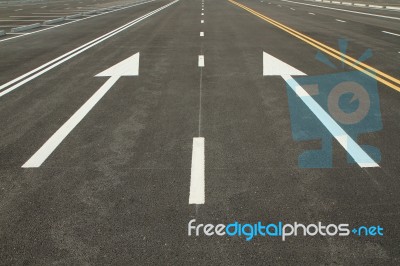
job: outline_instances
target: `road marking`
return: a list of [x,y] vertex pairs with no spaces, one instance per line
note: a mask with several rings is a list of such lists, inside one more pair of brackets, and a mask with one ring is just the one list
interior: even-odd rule
[[[14,20],[0,20],[0,22],[40,22],[45,20],[18,20],[12,19]],[[20,24],[19,26],[21,26]]]
[[204,32],[200,32],[200,37],[204,37]]
[[201,13],[202,17],[204,14],[205,13]]
[[14,79],[0,86],[0,97],[5,95],[18,88],[24,84],[45,73],[57,66],[63,63],[85,51],[98,44],[123,31],[145,19],[180,1],[176,0],[172,2],[161,7],[138,18],[116,29],[93,40],[58,57],[44,64],[37,68]]
[[400,34],[398,34],[386,31],[381,31],[384,33],[396,36],[400,36]]
[[39,7],[42,9],[46,8],[48,6],[41,6],[43,7]]
[[306,74],[267,53],[263,52],[263,76],[281,76],[289,86],[300,98],[328,130],[332,135],[342,146],[360,167],[380,167],[355,141],[341,128],[341,127],[311,96],[307,91],[292,78],[292,76],[297,75],[302,76]]
[[204,20],[201,20],[201,23],[204,23]]
[[361,12],[357,11],[343,9],[331,7],[322,6],[311,4],[304,3],[287,0],[281,0],[281,1],[293,3],[310,6],[322,8],[327,9],[340,11],[352,13],[365,15],[378,17],[392,19],[396,20],[400,20],[400,17],[393,17],[389,16],[381,15],[370,13]]
[[199,55],[198,58],[198,66],[200,67],[204,67],[205,66],[204,59],[204,55]]
[[39,18],[44,17],[42,18],[51,17],[61,17],[59,16],[50,16],[52,15],[38,16],[33,15],[31,16],[8,16],[11,18]]
[[121,76],[139,76],[139,58],[140,54],[136,52],[136,54],[124,60],[102,72],[96,75],[96,77],[110,77],[95,93],[67,120],[48,140],[21,168],[36,168],[41,166],[43,162],[47,159],[69,134],[83,119],[90,111],[114,85]]
[[308,14],[312,15],[316,15],[313,13],[308,13]]
[[18,9],[14,10],[15,12],[24,10],[22,9]]
[[47,13],[31,13],[34,15],[73,15],[78,13],[69,12],[67,13],[55,12],[49,12]]
[[202,8],[202,11],[204,11],[204,8]]
[[[78,22],[84,20],[99,16],[127,9],[132,7],[141,5],[156,1],[157,0],[147,0],[149,1],[141,2],[122,8],[116,9],[117,10],[112,10],[108,12],[100,13],[99,14],[74,20],[69,22],[57,25],[51,28],[47,28],[30,32],[24,34],[24,36],[29,35],[40,32],[55,28]],[[23,36],[14,36],[16,37],[5,38],[7,39],[0,40],[0,42],[4,42],[10,40],[22,37]],[[64,11],[65,13],[65,10],[61,10]]]
[[346,21],[338,19],[334,19],[337,21],[343,23],[347,22]]
[[270,18],[246,6],[232,0],[228,0],[233,4],[243,9],[265,21],[288,33],[293,36],[326,53],[335,58],[341,62],[345,63],[355,69],[356,69],[393,89],[400,92],[400,80],[385,73],[375,68],[357,60],[339,51],[312,38],[293,29]]
[[192,157],[191,172],[190,189],[189,200],[189,204],[205,204],[205,173],[204,175],[205,167],[205,162],[204,145],[205,141],[203,137],[197,137],[193,139]]
[[289,8],[294,11],[296,10],[293,8]]

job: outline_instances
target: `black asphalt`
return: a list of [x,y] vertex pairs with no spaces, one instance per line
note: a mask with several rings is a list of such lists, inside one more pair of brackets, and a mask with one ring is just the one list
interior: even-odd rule
[[[205,15],[201,16],[201,0],[180,1],[71,59],[0,98],[0,265],[349,265],[398,265],[400,261],[400,177],[399,172],[400,92],[378,83],[383,127],[381,131],[362,135],[361,141],[380,148],[382,156],[381,168],[363,168],[346,163],[346,153],[338,143],[334,142],[334,167],[326,169],[303,169],[298,166],[298,156],[305,150],[318,147],[318,142],[293,141],[286,84],[281,77],[262,77],[264,51],[310,75],[320,75],[350,70],[334,69],[316,60],[317,49],[225,0],[205,0]],[[276,0],[239,0],[244,5],[337,49],[339,38],[349,40],[349,55],[358,58],[369,47],[374,54],[366,63],[399,79],[400,37],[381,33],[385,31],[400,33],[400,21],[304,6]],[[0,43],[0,86],[57,57],[172,1],[158,0],[153,2],[6,41]],[[348,224],[352,226],[377,225],[384,227],[384,236],[366,237],[351,235],[347,237],[296,236],[283,241],[278,237],[256,237],[250,242],[241,237],[188,236],[188,222],[193,219],[198,223],[226,224],[236,221],[247,223],[266,222]],[[67,137],[40,168],[20,168],[104,83],[108,78],[93,76],[140,51],[139,76],[121,78]],[[200,136],[205,138],[205,205],[188,205],[191,171],[193,137],[199,137],[199,112],[201,112]],[[197,57],[205,55],[205,66],[200,74]],[[378,11],[382,14],[400,17],[397,13]],[[341,62],[331,59],[339,67]],[[342,24],[334,19],[346,20]],[[206,37],[198,36],[202,30]]]

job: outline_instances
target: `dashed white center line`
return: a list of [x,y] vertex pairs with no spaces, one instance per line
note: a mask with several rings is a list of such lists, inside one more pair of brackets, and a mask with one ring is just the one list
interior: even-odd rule
[[204,20],[201,20],[201,23],[204,23]]
[[204,37],[204,32],[200,32],[200,37]]
[[294,11],[296,9],[293,8],[289,8]]
[[312,15],[316,15],[313,13],[308,13],[308,14]]
[[204,59],[204,55],[199,55],[198,58],[198,66],[200,67],[204,67],[205,66]]
[[48,7],[46,6],[42,6],[41,9]]
[[205,204],[205,176],[204,172],[205,168],[204,139],[203,137],[197,137],[193,139],[192,157],[191,172],[190,189],[189,200],[189,204]]
[[400,36],[400,34],[390,32],[386,31],[381,31],[384,33],[396,36]]
[[342,23],[345,23],[347,21],[336,19],[335,20]]
[[22,9],[18,9],[14,10],[15,12],[24,10]]
[[205,13],[201,13],[202,17],[204,14]]

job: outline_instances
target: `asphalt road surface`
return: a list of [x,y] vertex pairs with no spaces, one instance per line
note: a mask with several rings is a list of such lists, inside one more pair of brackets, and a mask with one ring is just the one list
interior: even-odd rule
[[[0,38],[0,265],[7,265],[392,265],[400,265],[400,11],[375,9],[298,0],[234,0],[66,1],[0,5],[0,17],[4,20],[22,20],[11,16],[65,16],[78,13],[80,6],[90,10],[108,9],[59,23],[14,34],[0,21],[7,34]],[[250,228],[230,227],[243,235],[220,235],[199,224],[226,225],[237,222],[243,224],[277,224],[277,229],[249,237]],[[343,96],[340,83],[354,80],[363,85],[350,87],[352,98]],[[339,116],[348,117],[366,104],[366,113],[356,121],[344,122]],[[344,105],[326,98],[336,89],[347,101]],[[326,226],[332,224],[330,236],[319,227],[314,235],[311,225],[320,223]],[[295,222],[303,224],[297,236],[288,233]],[[304,151],[322,149],[311,157],[304,157]],[[340,224],[349,229],[342,236],[336,230]],[[319,84],[316,91],[308,82]]]

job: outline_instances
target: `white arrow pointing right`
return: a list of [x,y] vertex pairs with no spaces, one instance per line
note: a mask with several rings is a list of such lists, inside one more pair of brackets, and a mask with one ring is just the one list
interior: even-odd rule
[[139,76],[139,58],[140,54],[136,52],[136,54],[126,59],[102,72],[96,75],[96,77],[110,77],[91,97],[86,101],[84,105],[79,108],[48,140],[21,168],[36,168],[41,166],[42,164],[52,153],[78,124],[112,87],[121,76]]
[[333,136],[350,155],[360,167],[380,167],[337,123],[313,98],[307,91],[291,77],[295,75],[307,75],[302,72],[282,61],[264,52],[263,53],[263,76],[281,76],[289,86],[300,98],[328,130]]

